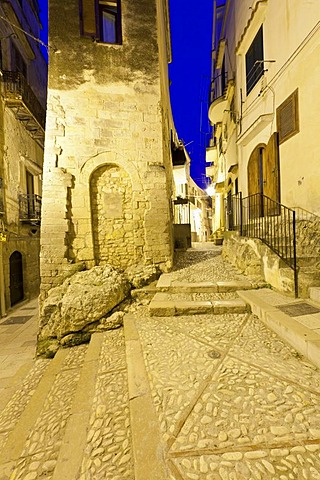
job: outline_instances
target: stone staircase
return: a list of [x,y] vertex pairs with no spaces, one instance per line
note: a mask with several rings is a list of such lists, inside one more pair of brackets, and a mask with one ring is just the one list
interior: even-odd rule
[[250,282],[242,281],[228,281],[188,283],[172,280],[170,274],[163,274],[156,285],[159,292],[155,294],[149,306],[149,314],[152,316],[168,316],[202,314],[244,313],[248,311],[247,305],[234,293],[238,290],[246,290],[254,287]]
[[[124,328],[93,335],[89,344],[66,349],[60,349],[52,360],[37,358],[22,383],[0,414],[0,480],[6,480],[91,480],[95,479],[130,480],[163,480],[167,478],[161,447],[161,441],[154,410],[154,406],[138,334],[131,316],[126,315]],[[251,283],[245,281],[190,283],[172,281],[169,275],[163,274],[155,287],[148,287],[134,292],[137,297],[153,297],[148,307],[150,316],[171,316],[204,313],[215,314],[248,312],[249,306],[237,296],[236,291],[254,288]]]

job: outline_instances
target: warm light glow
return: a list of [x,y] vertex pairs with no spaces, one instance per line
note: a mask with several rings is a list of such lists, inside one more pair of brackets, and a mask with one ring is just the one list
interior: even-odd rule
[[208,188],[207,186],[206,192],[209,196],[213,196],[215,193],[215,184],[211,184]]

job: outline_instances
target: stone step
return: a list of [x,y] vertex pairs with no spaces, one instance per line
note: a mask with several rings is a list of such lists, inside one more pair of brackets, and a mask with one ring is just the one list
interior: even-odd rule
[[255,285],[248,281],[229,281],[207,282],[199,282],[195,283],[178,281],[173,279],[171,274],[162,274],[157,283],[157,290],[163,292],[180,293],[217,293],[234,292],[238,290],[245,290],[255,288]]
[[[4,434],[0,456],[0,480],[7,480],[15,478],[29,480],[47,477],[53,480],[70,479],[84,480],[88,478],[107,478],[111,474],[112,478],[134,480],[134,472],[130,423],[127,371],[123,328],[93,335],[89,344],[58,351],[37,384],[27,405],[23,409],[15,425],[7,432],[2,428]],[[16,405],[13,405],[3,420],[3,426],[8,415],[14,416]]]
[[[136,329],[134,317],[131,315],[126,315],[124,319],[124,326],[126,350],[126,354],[128,369],[128,384],[130,404],[130,420],[132,435],[132,447],[134,467],[134,480],[163,480],[173,478],[169,475],[165,461],[166,446],[162,440],[156,411],[150,388],[150,384],[147,373],[138,331]],[[112,477],[121,480],[129,477]]]
[[309,292],[309,296],[311,300],[319,304],[320,304],[320,286],[318,287],[310,287]]
[[236,298],[212,300],[197,301],[195,300],[181,299],[173,294],[169,295],[165,293],[157,293],[148,306],[150,316],[157,316],[161,317],[168,316],[189,315],[200,314],[214,314],[237,313],[244,313],[250,311],[249,307],[243,300]]

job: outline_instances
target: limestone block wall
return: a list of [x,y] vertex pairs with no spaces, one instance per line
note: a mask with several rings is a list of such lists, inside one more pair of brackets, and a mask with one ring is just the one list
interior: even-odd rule
[[5,314],[11,306],[10,290],[12,286],[10,276],[10,257],[15,252],[19,252],[22,257],[23,294],[25,299],[32,298],[39,294],[40,278],[40,263],[39,259],[40,247],[40,226],[21,222],[19,218],[19,194],[27,193],[26,176],[26,169],[34,176],[34,186],[36,194],[41,195],[41,175],[43,159],[43,150],[28,133],[23,124],[16,119],[13,112],[0,101],[0,176],[2,180],[2,197],[4,205],[4,210],[0,217],[0,229],[4,240],[0,246],[0,268],[1,314]]
[[[122,269],[132,265],[144,265],[155,264],[165,271],[171,268],[173,247],[172,240],[171,186],[172,181],[170,149],[169,102],[164,96],[159,64],[158,26],[156,1],[122,2],[123,45],[98,44],[87,38],[81,38],[79,33],[77,1],[74,6],[61,0],[55,0],[50,3],[50,40],[57,49],[50,57],[44,170],[41,260],[41,281],[43,295],[51,287],[60,283],[65,274],[81,265],[87,267],[107,263]],[[62,11],[64,20],[62,25],[61,20]]]

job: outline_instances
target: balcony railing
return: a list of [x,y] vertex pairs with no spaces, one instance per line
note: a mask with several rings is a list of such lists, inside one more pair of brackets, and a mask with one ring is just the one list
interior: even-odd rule
[[3,86],[3,93],[5,97],[9,102],[16,101],[22,101],[25,106],[35,119],[42,128],[43,130],[45,127],[45,110],[40,103],[27,82],[25,78],[22,74],[18,72],[6,71],[1,71],[0,76]]
[[20,221],[32,223],[40,223],[41,217],[41,200],[42,200],[41,196],[33,194],[19,194],[19,217]]
[[217,99],[225,95],[227,87],[228,79],[228,74],[226,73],[222,73],[213,78],[211,82],[210,95],[209,102],[210,104]]
[[225,198],[226,226],[227,230],[232,230],[239,231],[240,235],[249,237],[258,238],[280,257],[286,265],[292,269],[294,273],[294,284],[296,298],[298,295],[298,278],[297,253],[296,213],[295,211],[277,202],[262,194],[256,194],[243,198],[242,199],[241,193]]

